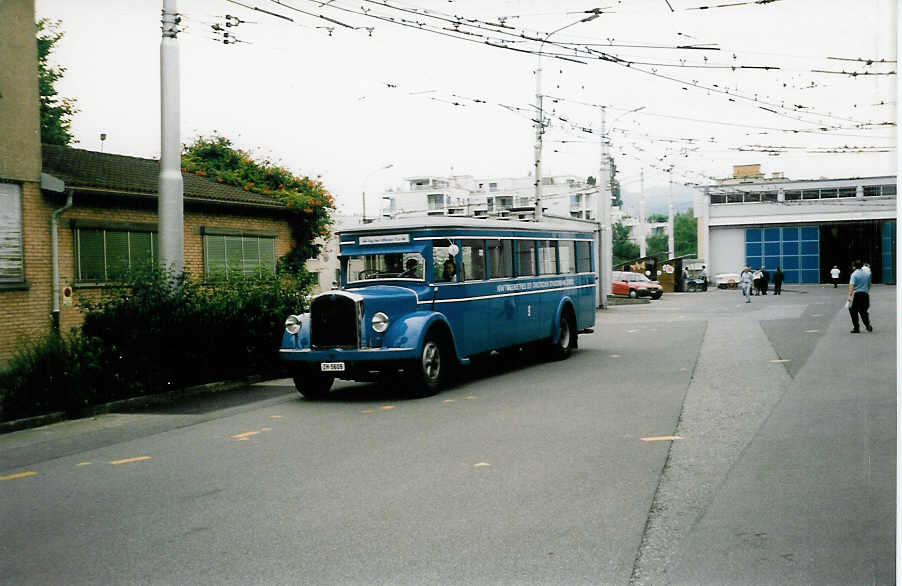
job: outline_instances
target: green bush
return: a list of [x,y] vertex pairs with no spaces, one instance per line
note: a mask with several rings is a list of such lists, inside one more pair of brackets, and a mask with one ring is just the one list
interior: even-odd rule
[[66,337],[51,334],[39,342],[24,346],[0,377],[0,389],[3,393],[3,415],[6,419],[57,410],[75,412],[91,404],[184,388],[188,386],[256,374],[275,375],[279,373],[278,349],[285,316],[303,311],[304,294],[309,290],[310,275],[251,278],[208,284],[193,281],[187,274],[177,276],[155,269],[129,275],[121,285],[105,288],[98,300],[79,299],[85,315],[81,329]]

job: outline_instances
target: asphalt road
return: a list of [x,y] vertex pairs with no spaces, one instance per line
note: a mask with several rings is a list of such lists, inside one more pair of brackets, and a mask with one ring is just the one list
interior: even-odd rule
[[489,362],[437,396],[404,401],[390,385],[338,383],[332,397],[319,403],[303,400],[284,379],[157,410],[107,415],[0,435],[0,582],[12,584],[766,584],[889,584],[893,581],[895,405],[894,288],[874,289],[874,335],[849,336],[847,316],[834,290],[811,287],[743,304],[733,291],[666,296],[650,304],[619,306],[598,314],[597,334],[580,337],[580,350],[565,362],[546,362],[529,353]]

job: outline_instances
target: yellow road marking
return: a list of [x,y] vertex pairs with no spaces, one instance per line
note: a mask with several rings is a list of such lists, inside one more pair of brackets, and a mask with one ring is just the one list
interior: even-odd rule
[[485,462],[479,462],[475,464],[474,463],[474,467],[486,467],[491,466],[489,463]]
[[809,330],[805,330],[804,333],[818,333],[819,331],[819,329],[813,329]]
[[271,414],[270,419],[280,419],[284,417],[280,415],[279,415],[272,415]]
[[640,438],[641,440],[646,442],[659,441],[668,441],[679,440],[684,439],[680,436],[656,436],[652,437],[648,437]]
[[470,400],[476,399],[478,397],[474,396],[470,395],[470,396],[465,397],[465,399]]
[[769,363],[783,363],[791,361],[792,360],[786,359],[775,359],[773,360],[769,360]]
[[240,440],[244,439],[248,439],[249,437],[260,433],[260,431],[250,431],[230,436],[234,439]]
[[442,402],[446,404],[456,402],[452,399],[447,399]]
[[618,354],[612,354],[608,357],[613,358],[619,358],[622,356]]
[[385,405],[379,408],[383,411],[394,409],[396,407],[392,405]]
[[36,475],[38,473],[31,471],[26,471],[28,472],[23,472],[0,477],[0,481],[13,479],[27,477]]
[[362,410],[361,413],[368,414],[374,413],[376,411],[373,409],[364,409],[366,410]]
[[140,461],[149,460],[151,456],[140,456],[142,457],[137,457],[110,461],[109,464],[113,465],[117,465],[136,462]]
[[634,333],[640,331],[637,329],[631,329],[626,331],[628,332],[626,333]]
[[271,431],[271,428],[267,427],[263,427],[265,428],[261,428],[261,431],[264,432]]
[[81,462],[76,465],[78,466],[87,466],[92,464],[92,462]]

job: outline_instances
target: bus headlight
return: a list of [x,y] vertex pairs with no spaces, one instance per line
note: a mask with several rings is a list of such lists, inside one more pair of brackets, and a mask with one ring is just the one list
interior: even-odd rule
[[380,333],[385,332],[388,327],[389,323],[389,318],[384,312],[378,312],[373,315],[371,322],[372,328],[375,332]]
[[285,328],[286,332],[293,335],[298,333],[300,331],[302,322],[302,317],[298,315],[289,315],[285,322]]

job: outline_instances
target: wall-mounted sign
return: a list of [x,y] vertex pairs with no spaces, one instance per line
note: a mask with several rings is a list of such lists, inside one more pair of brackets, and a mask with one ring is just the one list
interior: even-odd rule
[[362,236],[359,237],[359,245],[393,244],[398,243],[410,243],[410,238],[409,234],[388,234],[386,235]]
[[73,303],[73,292],[71,286],[67,286],[62,290],[63,302],[63,306],[71,306]]

